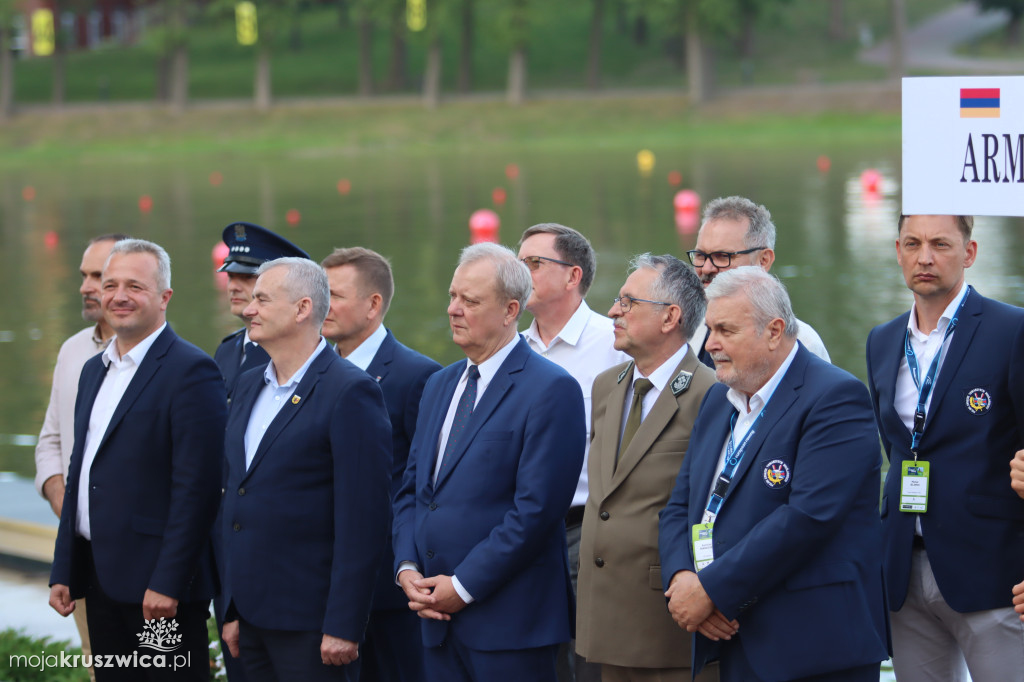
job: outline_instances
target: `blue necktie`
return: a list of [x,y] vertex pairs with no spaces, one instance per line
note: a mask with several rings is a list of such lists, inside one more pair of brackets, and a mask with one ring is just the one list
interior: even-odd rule
[[243,343],[243,351],[241,360],[240,365],[244,365],[245,362],[248,356],[249,357],[251,352],[256,346],[256,344],[250,341],[248,341]]
[[446,466],[449,455],[455,450],[470,419],[476,401],[477,389],[477,381],[479,377],[479,371],[477,365],[470,365],[467,371],[468,378],[466,386],[460,398],[445,447],[441,464],[441,471]]

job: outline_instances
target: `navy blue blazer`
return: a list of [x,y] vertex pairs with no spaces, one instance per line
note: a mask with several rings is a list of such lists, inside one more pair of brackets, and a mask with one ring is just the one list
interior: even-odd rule
[[[763,419],[752,436],[714,525],[714,561],[699,573],[700,582],[713,602],[728,618],[740,621],[739,639],[751,665],[767,679],[795,679],[875,663],[888,657],[888,625],[881,566],[881,530],[877,512],[881,458],[867,390],[854,376],[819,359],[801,346],[767,405]],[[705,396],[670,501],[660,515],[659,544],[665,590],[676,572],[693,569],[691,527],[701,522],[710,490],[718,475],[718,461],[736,410],[726,398],[728,387],[718,383]],[[715,643],[696,633],[693,650],[695,675],[709,661],[736,653],[735,642]]]
[[243,364],[243,351],[245,336],[245,328],[242,328],[225,337],[214,353],[214,358],[222,374],[227,391],[229,403],[241,374],[250,369],[265,367],[270,360],[269,355],[262,347],[255,345],[248,354],[245,354],[245,359]]
[[586,428],[582,393],[578,383],[565,370],[536,354],[521,337],[481,396],[459,444],[434,485],[432,481],[441,428],[467,361],[458,361],[430,377],[426,385],[403,485],[395,504],[394,538],[395,572],[402,561],[415,561],[425,576],[456,575],[475,601],[447,621],[423,620],[423,645],[438,646],[450,632],[471,649],[484,651],[532,648],[570,640],[574,606],[569,576],[564,523],[582,467]]
[[229,412],[224,444],[228,470],[222,508],[224,603],[255,626],[279,630],[317,632],[361,642],[368,617],[374,585],[387,539],[391,453],[390,425],[378,383],[327,346],[315,357],[288,403],[284,405],[265,432],[250,466],[246,470],[244,436],[255,401],[265,382],[262,368],[242,373]]
[[[218,590],[209,537],[219,498],[223,432],[226,413],[223,383],[217,367],[207,354],[177,336],[168,325],[153,343],[116,408],[91,465],[89,480],[91,543],[100,586],[111,599],[126,603],[141,603],[147,589],[184,601],[210,600]],[[69,584],[72,598],[84,596],[89,567],[75,528],[84,443],[94,402],[107,371],[100,354],[86,362],[80,379],[75,414],[75,440],[49,584]]]
[[[405,470],[419,410],[420,401],[427,378],[442,368],[440,364],[428,357],[408,348],[396,340],[389,329],[385,338],[366,371],[381,387],[391,423],[392,445],[391,489],[392,499],[397,497]],[[373,610],[397,609],[408,610],[408,600],[403,591],[395,582],[392,571],[394,556],[390,541],[391,519],[389,515],[389,539],[374,592]]]
[[881,509],[885,547],[885,563],[890,609],[899,611],[905,600],[910,572],[915,519],[919,517],[931,567],[941,594],[949,606],[960,613],[1010,606],[1010,588],[1024,577],[1024,502],[1011,490],[1008,466],[1016,451],[1024,446],[1024,310],[985,298],[972,289],[965,302],[936,381],[919,451],[920,458],[930,461],[928,512],[921,514],[899,512],[901,462],[910,456],[911,435],[894,408],[895,385],[904,349],[909,312],[873,329],[867,340],[868,379],[877,423],[890,464]]

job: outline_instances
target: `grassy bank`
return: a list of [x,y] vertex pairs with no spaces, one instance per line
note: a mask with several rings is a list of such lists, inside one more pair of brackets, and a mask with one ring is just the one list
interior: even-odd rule
[[645,146],[738,147],[745,145],[789,147],[807,144],[858,144],[866,139],[899,143],[899,115],[892,114],[761,115],[738,112],[732,115],[704,114],[690,109],[682,97],[654,96],[614,99],[543,101],[512,109],[502,102],[461,101],[448,103],[434,111],[426,111],[416,102],[350,104],[328,103],[283,105],[266,114],[245,107],[197,108],[176,116],[158,108],[103,109],[20,116],[0,127],[0,168],[35,162],[61,161],[84,162],[141,160],[148,157],[220,157],[243,158],[253,155],[347,156],[398,151],[409,154],[494,148],[583,149],[597,147],[640,149]]

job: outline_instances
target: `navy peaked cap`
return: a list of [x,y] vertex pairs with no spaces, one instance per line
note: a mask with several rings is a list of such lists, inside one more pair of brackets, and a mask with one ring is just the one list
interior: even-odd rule
[[229,248],[229,252],[218,271],[246,274],[255,274],[260,266],[265,262],[284,257],[297,257],[311,259],[306,252],[288,240],[258,225],[245,222],[234,222],[223,229],[223,241]]

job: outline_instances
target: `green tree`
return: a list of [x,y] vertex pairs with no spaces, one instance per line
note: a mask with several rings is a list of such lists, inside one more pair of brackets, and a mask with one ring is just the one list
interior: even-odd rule
[[15,0],[0,0],[0,121],[9,119],[14,114],[14,85],[15,71],[12,51],[14,38],[14,18],[17,12],[15,5]]
[[157,61],[156,92],[158,100],[168,102],[174,111],[183,111],[188,103],[189,72],[188,33],[191,14],[196,11],[196,7],[185,0],[162,0],[153,7],[154,26],[147,30],[145,40],[157,53]]
[[509,46],[509,60],[506,93],[506,99],[510,104],[519,105],[524,102],[527,83],[527,48],[530,32],[531,19],[530,8],[530,0],[506,0],[502,20],[505,36]]

